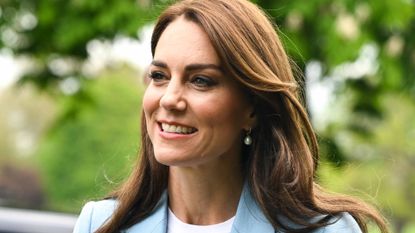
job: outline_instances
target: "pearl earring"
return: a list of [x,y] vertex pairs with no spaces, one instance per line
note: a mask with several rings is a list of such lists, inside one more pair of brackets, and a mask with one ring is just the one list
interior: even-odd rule
[[246,146],[250,146],[252,143],[252,137],[250,136],[251,132],[251,129],[249,129],[246,133],[245,137],[244,138],[244,143]]

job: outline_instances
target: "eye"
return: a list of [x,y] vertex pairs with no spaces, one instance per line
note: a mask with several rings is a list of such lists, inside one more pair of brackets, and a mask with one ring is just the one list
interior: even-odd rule
[[215,81],[208,77],[202,76],[195,76],[191,81],[192,84],[198,87],[202,88],[206,88],[214,86],[216,83]]
[[167,79],[167,77],[163,72],[159,71],[151,71],[148,75],[148,77],[154,81],[155,82],[159,82]]

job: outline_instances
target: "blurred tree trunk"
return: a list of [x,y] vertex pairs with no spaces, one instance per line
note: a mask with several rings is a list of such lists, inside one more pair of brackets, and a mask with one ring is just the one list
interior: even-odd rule
[[151,0],[137,0],[139,6],[145,9],[149,8],[152,2]]
[[406,225],[407,225],[407,221],[405,219],[399,218],[395,218],[394,221],[394,232],[399,233],[403,233],[403,231]]

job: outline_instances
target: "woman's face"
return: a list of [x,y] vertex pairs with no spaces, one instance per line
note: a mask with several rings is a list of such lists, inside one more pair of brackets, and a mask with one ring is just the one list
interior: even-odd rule
[[211,162],[219,162],[225,159],[238,160],[240,156],[244,131],[250,128],[253,123],[251,106],[235,81],[224,73],[218,56],[203,29],[196,24],[181,17],[170,23],[162,34],[156,48],[153,61],[149,69],[149,76],[151,80],[143,99],[143,104],[148,133],[153,145],[155,157],[162,164],[173,166],[192,166],[205,164]]

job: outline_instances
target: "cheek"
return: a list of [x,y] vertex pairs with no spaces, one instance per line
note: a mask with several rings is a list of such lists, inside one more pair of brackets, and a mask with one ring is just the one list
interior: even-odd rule
[[158,107],[159,103],[159,99],[157,93],[150,87],[148,87],[145,92],[143,96],[143,100],[142,104],[146,119],[147,120],[151,115]]
[[236,96],[231,94],[234,94],[230,92],[226,92],[207,102],[212,104],[203,104],[199,106],[199,116],[203,116],[212,127],[217,127],[226,130],[224,129],[231,130],[229,129],[235,130],[242,129],[242,124],[244,117],[245,113],[245,109],[243,104],[238,101],[242,100],[234,97]]
[[148,134],[149,134],[150,138],[153,138],[154,134],[154,123],[154,114],[157,110],[159,105],[159,99],[157,93],[154,89],[149,86],[146,90],[143,96],[142,105],[143,107],[146,124]]

